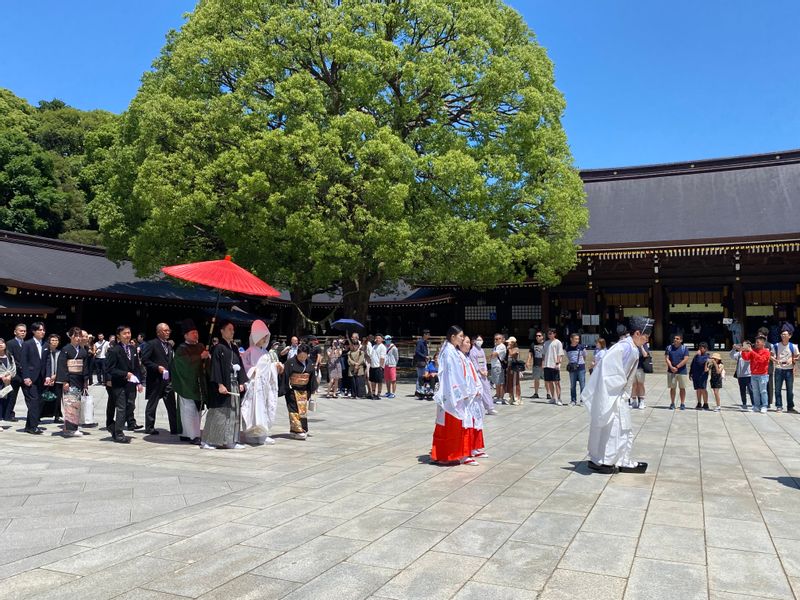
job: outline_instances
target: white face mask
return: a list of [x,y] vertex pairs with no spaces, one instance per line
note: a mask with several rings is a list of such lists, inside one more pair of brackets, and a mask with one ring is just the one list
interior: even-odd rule
[[479,338],[474,341],[474,345],[479,348],[481,348],[483,343],[483,340]]

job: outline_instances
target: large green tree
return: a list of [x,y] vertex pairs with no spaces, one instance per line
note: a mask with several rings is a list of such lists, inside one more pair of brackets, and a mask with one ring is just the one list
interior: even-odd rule
[[117,144],[110,151],[95,206],[107,245],[115,258],[130,257],[140,272],[151,273],[166,263],[217,257],[225,251],[269,281],[288,288],[299,305],[317,290],[338,287],[345,293],[345,312],[363,318],[371,291],[400,278],[478,286],[535,276],[544,284],[554,284],[575,262],[574,241],[587,223],[582,184],[573,164],[561,121],[565,101],[554,85],[553,66],[520,15],[498,0],[201,0],[183,28],[170,34],[165,48],[124,116]]
[[85,171],[100,148],[109,147],[114,140],[115,116],[104,111],[82,111],[68,106],[60,100],[42,101],[36,109],[8,90],[0,89],[0,228],[20,232],[92,242],[96,242],[98,237],[95,224],[88,213],[87,203],[93,196],[93,181]]

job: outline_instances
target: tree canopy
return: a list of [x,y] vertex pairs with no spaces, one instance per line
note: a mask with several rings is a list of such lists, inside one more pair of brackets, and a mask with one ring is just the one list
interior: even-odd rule
[[42,101],[36,109],[8,90],[0,88],[0,228],[18,232],[71,239],[93,243],[98,241],[97,227],[88,213],[87,203],[93,197],[90,155],[96,154],[100,148],[108,147],[115,138],[114,129],[115,116],[103,111],[81,111],[68,106],[61,100]]
[[111,256],[131,259],[141,273],[151,273],[167,263],[215,258],[226,252],[273,284],[288,287],[297,303],[308,299],[315,291],[337,287],[344,292],[347,313],[363,315],[370,292],[400,278],[478,286],[534,276],[545,285],[553,284],[575,264],[575,241],[587,223],[583,189],[560,120],[566,103],[554,84],[553,65],[520,15],[498,0],[306,0],[201,0],[181,31],[173,32],[120,123],[120,135],[97,171],[99,186],[93,206]]

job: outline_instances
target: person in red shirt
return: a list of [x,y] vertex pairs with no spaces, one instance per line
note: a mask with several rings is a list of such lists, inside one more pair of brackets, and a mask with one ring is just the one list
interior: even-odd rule
[[766,338],[760,334],[755,341],[755,348],[752,348],[748,342],[745,342],[742,347],[741,358],[750,362],[753,393],[753,411],[756,412],[766,413],[768,405],[768,386],[769,376],[768,371],[771,355],[770,350],[765,347],[766,343]]

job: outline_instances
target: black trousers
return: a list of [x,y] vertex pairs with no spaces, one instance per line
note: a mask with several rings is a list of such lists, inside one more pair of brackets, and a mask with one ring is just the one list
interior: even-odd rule
[[12,378],[11,384],[12,388],[11,392],[7,394],[4,398],[0,399],[0,420],[10,420],[14,415],[14,409],[18,395],[19,390],[21,386],[21,380],[17,380],[16,378]]
[[105,374],[105,368],[106,358],[99,358],[95,357],[90,374],[90,381],[92,376],[96,374],[98,383],[103,383],[104,378]]
[[136,393],[136,385],[128,382],[124,387],[111,386],[112,394],[114,400],[115,416],[113,433],[114,437],[123,437],[126,422],[130,425],[135,422],[134,416]]
[[113,388],[110,386],[106,386],[107,395],[106,418],[106,427],[109,433],[113,435],[115,426],[115,409],[116,411],[115,399],[113,393]]
[[145,411],[145,429],[148,431],[155,427],[156,415],[159,400],[163,398],[168,417],[170,433],[177,434],[178,430],[176,397],[170,381],[166,381],[162,380],[148,381],[145,394],[147,399]]
[[33,382],[31,386],[27,386],[23,384],[22,388],[27,408],[26,429],[34,429],[38,427],[40,423],[42,408],[41,394],[43,390],[43,382],[41,379]]

